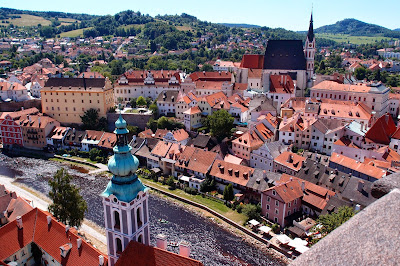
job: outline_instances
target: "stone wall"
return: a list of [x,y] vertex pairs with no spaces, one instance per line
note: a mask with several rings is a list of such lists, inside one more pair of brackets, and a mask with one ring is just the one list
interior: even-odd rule
[[[143,130],[145,129],[147,123],[152,116],[151,114],[145,114],[129,113],[125,113],[121,115],[123,116],[123,117],[126,121],[128,125],[136,126]],[[119,113],[108,113],[107,116],[108,126],[110,130],[114,130],[115,128],[114,122],[118,119],[119,115]]]
[[41,111],[41,100],[39,99],[32,99],[34,100],[30,100],[19,102],[1,102],[0,105],[0,112],[12,112],[16,111],[21,110],[21,107],[24,107],[24,109],[27,109],[35,107],[40,111]]

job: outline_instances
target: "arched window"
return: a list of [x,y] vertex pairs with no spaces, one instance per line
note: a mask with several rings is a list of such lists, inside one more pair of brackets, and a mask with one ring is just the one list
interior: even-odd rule
[[137,221],[137,228],[140,228],[142,225],[141,209],[142,208],[138,208],[137,211],[136,215]]
[[138,240],[137,242],[142,243],[143,243],[142,235],[139,235]]
[[114,211],[114,229],[120,230],[120,216],[118,211]]
[[121,254],[122,252],[122,242],[120,238],[116,238],[116,252],[117,254]]

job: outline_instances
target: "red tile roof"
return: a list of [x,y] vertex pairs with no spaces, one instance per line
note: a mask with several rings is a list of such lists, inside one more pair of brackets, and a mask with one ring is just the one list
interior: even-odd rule
[[284,93],[293,94],[294,92],[294,83],[292,79],[289,75],[270,75],[271,86],[270,87],[270,92],[275,93]]
[[245,166],[227,162],[225,161],[219,160],[215,160],[215,161],[210,171],[210,175],[219,178],[239,185],[244,186],[248,183],[249,179],[252,175],[254,171],[254,168],[252,168]]
[[172,143],[163,141],[159,141],[156,145],[151,152],[151,154],[164,158],[167,154],[172,145]]
[[195,72],[189,75],[193,82],[198,81],[226,81],[230,82],[233,74],[229,72],[225,71],[221,71],[217,72]]
[[179,130],[172,131],[173,137],[174,135],[175,140],[179,142],[189,138],[189,134],[183,129],[177,129]]
[[[99,265],[99,256],[103,255],[107,263],[107,256],[99,251],[82,239],[82,243],[81,248],[77,250],[77,238],[81,239],[80,237],[71,230],[66,233],[65,225],[58,222],[52,216],[50,226],[47,222],[47,216],[51,214],[36,208],[22,216],[23,229],[18,229],[17,224],[15,220],[0,228],[0,243],[4,243],[0,246],[0,260],[4,260],[24,247],[31,244],[33,242],[35,243],[59,263],[63,265]],[[61,257],[60,251],[60,247],[68,243],[72,243],[72,247],[65,258]]]
[[98,144],[96,144],[100,147],[106,148],[108,149],[112,149],[115,145],[117,141],[117,137],[116,134],[107,132],[104,132],[104,133],[101,138]]
[[283,183],[291,181],[297,181],[301,188],[301,183],[305,182],[304,183],[305,191],[304,190],[302,201],[307,203],[310,205],[315,207],[320,210],[323,210],[331,197],[335,196],[335,192],[332,191],[312,183],[297,177],[292,176],[285,174],[283,174],[278,182],[279,183]]
[[396,131],[396,126],[390,114],[385,114],[378,119],[366,133],[365,136],[366,141],[376,143],[388,145],[390,142],[390,138]]
[[145,245],[135,241],[130,241],[128,245],[122,253],[115,266],[167,266],[200,266],[204,264],[196,260],[179,255],[159,248]]
[[303,192],[299,183],[300,182],[294,181],[290,181],[283,183],[267,189],[263,192],[270,191],[274,190],[280,197],[283,201],[283,202],[288,203],[300,198],[303,196]]
[[274,159],[274,161],[289,168],[293,170],[298,171],[301,169],[303,163],[306,159],[306,158],[291,152],[287,151],[284,152],[279,155],[279,156]]
[[145,130],[139,133],[138,136],[138,137],[145,138],[151,138],[154,133],[153,133],[151,129],[145,129]]
[[201,113],[201,112],[198,106],[193,106],[195,107],[192,107],[189,109],[183,112],[185,114],[193,115],[194,114]]
[[231,142],[242,146],[248,147],[252,150],[257,149],[264,143],[262,139],[260,139],[260,138],[255,131],[248,131],[245,133]]
[[217,156],[217,153],[212,152],[190,146],[185,148],[185,149],[175,164],[175,166],[188,169],[197,172],[205,174],[208,172]]
[[170,131],[166,129],[157,129],[155,133],[155,138],[161,139],[165,137],[164,136]]
[[258,69],[262,69],[264,64],[264,55],[252,54],[245,54],[244,56],[243,54],[242,60],[240,66],[242,68],[249,68]]
[[333,152],[330,158],[330,162],[332,162],[350,169],[374,178],[379,179],[385,176],[386,176],[386,171],[376,167],[362,163],[353,159],[340,154],[334,153]]

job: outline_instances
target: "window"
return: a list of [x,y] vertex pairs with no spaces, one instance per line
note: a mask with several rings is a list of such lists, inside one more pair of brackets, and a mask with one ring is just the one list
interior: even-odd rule
[[274,222],[277,223],[278,223],[278,218],[276,217],[274,217]]
[[275,206],[279,206],[279,201],[277,200],[275,200]]
[[137,228],[140,228],[141,227],[143,223],[142,224],[141,212],[141,208],[138,208],[137,211],[136,215],[137,217],[136,216],[137,220]]
[[118,211],[114,211],[114,229],[119,230],[120,230],[120,216]]
[[272,194],[275,196],[276,195],[276,191],[274,190],[272,190]]
[[278,215],[279,213],[279,211],[276,207],[275,209],[275,214]]
[[291,213],[291,212],[289,209],[288,213],[288,217]]
[[291,202],[289,202],[288,205],[289,209],[291,206]]
[[121,254],[122,252],[122,242],[120,238],[116,238],[116,252],[117,254]]
[[270,205],[267,204],[266,207],[267,211],[268,210],[270,209]]
[[270,198],[271,197],[267,196],[267,202],[270,202]]
[[297,199],[295,199],[294,204],[297,204]]

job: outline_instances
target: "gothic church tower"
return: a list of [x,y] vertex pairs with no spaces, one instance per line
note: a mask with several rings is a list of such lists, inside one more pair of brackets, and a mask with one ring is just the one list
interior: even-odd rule
[[129,131],[125,128],[127,124],[120,113],[119,119],[115,123],[116,128],[114,132],[117,136],[117,145],[113,148],[114,154],[109,160],[108,167],[113,176],[102,195],[103,200],[104,213],[109,265],[114,266],[120,255],[127,246],[130,241],[136,241],[148,245],[150,244],[149,223],[148,200],[148,188],[142,184],[135,173],[138,167],[139,163],[138,159],[131,154],[131,147],[128,143],[127,135]]
[[314,61],[316,48],[315,45],[315,38],[313,30],[313,18],[311,13],[311,16],[309,28],[305,43],[305,47],[304,51],[306,60],[307,78],[307,87],[312,87],[312,80],[314,73]]

